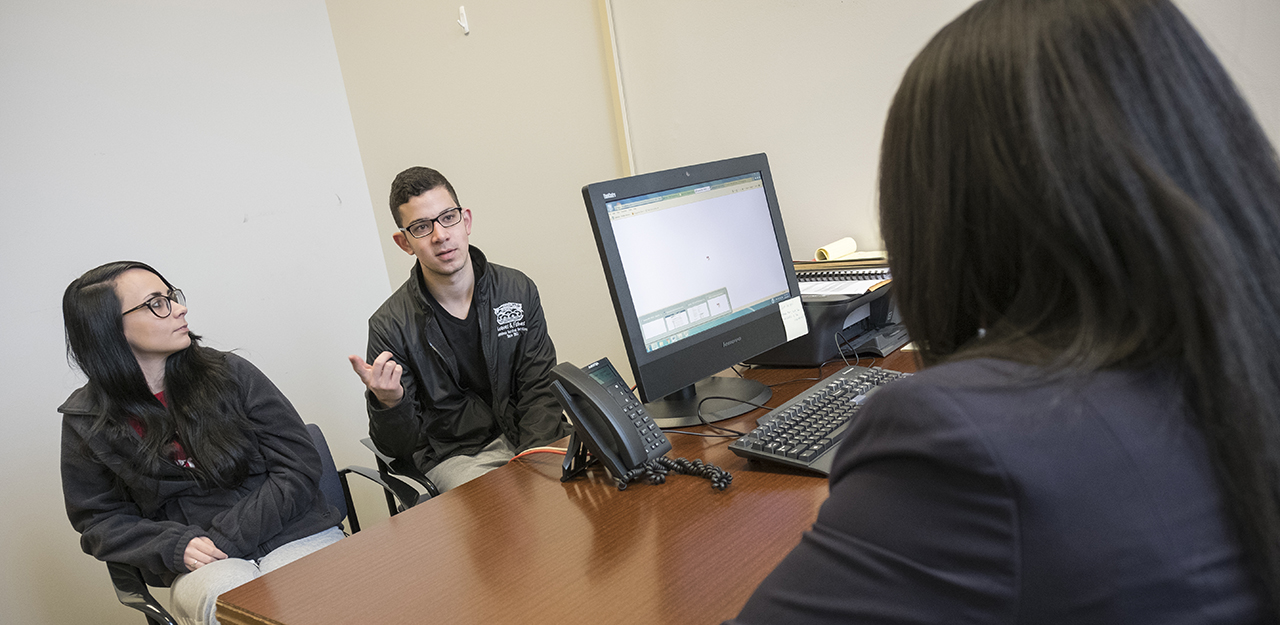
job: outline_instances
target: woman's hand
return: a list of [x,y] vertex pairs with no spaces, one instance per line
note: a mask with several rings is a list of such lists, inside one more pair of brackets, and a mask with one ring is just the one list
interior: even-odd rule
[[191,539],[184,552],[184,562],[189,570],[193,571],[205,565],[228,557],[225,553],[218,549],[211,539],[202,536]]

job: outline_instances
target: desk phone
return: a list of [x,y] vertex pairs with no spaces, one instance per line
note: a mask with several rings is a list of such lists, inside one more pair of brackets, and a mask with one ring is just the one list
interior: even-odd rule
[[624,479],[628,473],[666,454],[672,447],[663,431],[659,428],[606,357],[581,368],[567,362],[559,363],[551,372],[553,393],[568,415],[574,429],[565,463],[564,481],[586,468],[585,454],[579,453],[584,445],[593,457],[600,460],[615,480]]

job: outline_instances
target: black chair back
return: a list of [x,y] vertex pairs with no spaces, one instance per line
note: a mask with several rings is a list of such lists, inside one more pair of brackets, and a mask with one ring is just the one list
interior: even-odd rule
[[312,438],[314,445],[321,456],[321,469],[320,488],[328,503],[337,508],[341,519],[347,518],[349,511],[347,505],[347,501],[335,462],[322,432],[316,424],[308,423],[306,426]]

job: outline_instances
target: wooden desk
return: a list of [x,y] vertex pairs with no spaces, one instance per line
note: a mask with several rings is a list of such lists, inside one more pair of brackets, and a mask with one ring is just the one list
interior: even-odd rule
[[[354,623],[553,624],[714,624],[735,616],[756,586],[796,544],[813,522],[828,490],[824,478],[739,458],[726,449],[729,441],[673,434],[671,457],[700,458],[733,472],[731,488],[717,493],[705,479],[672,474],[664,485],[635,484],[620,493],[599,467],[588,477],[560,483],[562,455],[537,454],[517,461],[221,596],[217,614],[223,624],[349,625]],[[746,376],[771,384],[815,375],[815,369],[750,370]],[[897,353],[875,363],[891,369],[915,371],[914,353]],[[797,382],[776,387],[770,405],[779,405],[813,383]],[[752,428],[760,410],[722,423],[742,431]],[[839,368],[830,364],[822,373],[832,374]]]

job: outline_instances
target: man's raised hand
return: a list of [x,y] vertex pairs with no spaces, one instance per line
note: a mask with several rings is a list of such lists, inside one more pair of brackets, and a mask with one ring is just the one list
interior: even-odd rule
[[370,364],[366,364],[363,359],[355,355],[350,355],[349,360],[354,370],[368,389],[383,407],[388,408],[397,405],[404,395],[404,390],[400,382],[403,372],[402,366],[391,360],[392,356],[390,352],[384,351]]

